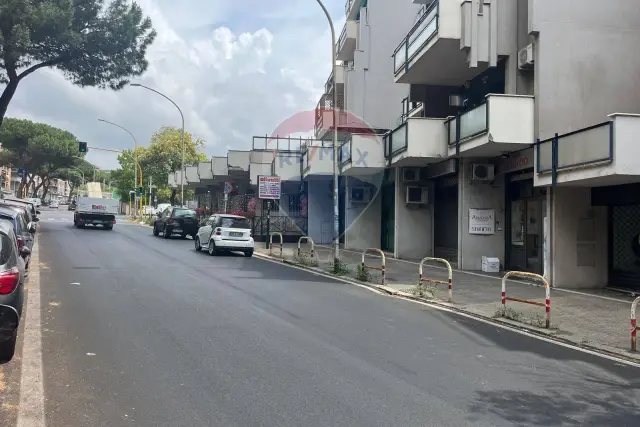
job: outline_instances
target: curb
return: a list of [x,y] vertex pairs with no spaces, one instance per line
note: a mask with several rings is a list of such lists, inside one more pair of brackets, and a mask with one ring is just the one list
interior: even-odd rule
[[486,316],[471,312],[460,308],[451,303],[447,303],[434,300],[420,298],[406,292],[393,289],[389,287],[360,281],[355,279],[337,276],[319,268],[304,266],[288,260],[275,257],[257,252],[253,254],[260,258],[316,273],[319,273],[327,277],[350,284],[369,288],[381,294],[446,310],[483,321],[486,323],[492,323],[508,329],[513,329],[525,332],[534,336],[566,345],[571,347],[585,350],[589,352],[605,356],[609,358],[630,363],[640,368],[640,359],[628,356],[626,354],[610,351],[586,344],[580,343],[564,338],[556,336],[554,333],[547,333],[535,328],[519,323]]

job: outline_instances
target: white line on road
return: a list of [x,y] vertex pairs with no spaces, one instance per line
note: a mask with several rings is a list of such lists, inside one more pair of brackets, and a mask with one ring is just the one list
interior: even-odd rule
[[39,244],[36,239],[33,249],[31,261],[27,293],[27,300],[23,344],[19,409],[17,427],[45,427],[44,397],[42,354],[41,325],[40,267],[39,260]]
[[371,287],[356,283],[344,278],[323,274],[304,268],[289,264],[283,263],[280,261],[266,257],[261,254],[257,258],[286,267],[305,271],[312,274],[328,278],[348,284],[360,287],[378,294],[391,297],[418,304],[464,317],[502,329],[507,330],[536,339],[591,355],[608,360],[636,368],[640,368],[640,363],[632,361],[619,357],[584,348],[579,346],[545,337],[532,333],[517,327],[494,322],[472,314],[452,309],[436,304],[431,304],[425,301],[419,301],[398,295],[389,295]]

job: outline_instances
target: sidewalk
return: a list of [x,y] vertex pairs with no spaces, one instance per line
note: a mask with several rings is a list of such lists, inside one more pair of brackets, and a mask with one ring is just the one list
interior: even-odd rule
[[[546,308],[517,302],[507,301],[509,316],[518,321],[502,320],[584,346],[617,354],[640,361],[640,353],[630,353],[630,306],[633,298],[605,290],[564,290],[551,288],[551,329],[543,329]],[[489,318],[496,317],[501,305],[501,276],[453,270],[453,306],[464,311]],[[418,281],[418,263],[386,257],[386,286],[398,291],[412,293]],[[542,286],[522,279],[508,280],[506,287],[507,296],[545,303],[545,292]],[[349,250],[341,250],[340,257],[351,272],[344,277],[354,279],[357,266],[361,263],[362,253]],[[318,246],[316,258],[319,268],[326,271],[332,266],[332,257],[330,247]],[[447,281],[447,269],[430,266],[424,266],[424,277]],[[297,250],[297,244],[285,244],[283,248],[283,258],[292,261]],[[447,286],[440,285],[435,292],[436,301],[447,301]],[[381,259],[372,253],[366,256],[366,266],[381,266]],[[263,243],[256,243],[256,253],[269,255]],[[371,269],[373,283],[380,284],[380,273]],[[280,249],[276,243],[272,251],[272,256],[279,257]],[[308,253],[309,245],[303,245],[302,249]]]

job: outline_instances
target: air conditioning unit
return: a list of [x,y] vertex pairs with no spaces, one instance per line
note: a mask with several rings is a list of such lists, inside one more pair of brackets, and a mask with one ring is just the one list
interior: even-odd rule
[[420,169],[418,168],[403,168],[402,171],[402,181],[405,183],[410,183],[419,182],[420,180]]
[[462,105],[462,99],[460,95],[449,95],[449,106],[452,107],[461,107]]
[[528,69],[532,69],[534,65],[533,44],[530,44],[518,52],[518,63],[519,69],[523,70]]
[[472,164],[472,172],[471,181],[493,182],[495,176],[494,165],[490,164]]
[[428,188],[415,186],[406,186],[406,204],[410,204],[423,205],[428,204]]
[[355,187],[350,190],[350,202],[355,203],[369,203],[371,200],[371,188],[367,187]]

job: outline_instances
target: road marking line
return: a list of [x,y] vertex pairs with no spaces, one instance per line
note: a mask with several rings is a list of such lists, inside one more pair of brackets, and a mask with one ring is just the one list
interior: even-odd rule
[[525,336],[536,339],[598,357],[637,368],[640,368],[640,363],[635,362],[619,357],[584,348],[579,346],[557,340],[532,333],[518,327],[495,322],[470,313],[466,313],[460,310],[452,309],[439,304],[434,304],[424,301],[419,301],[399,295],[390,295],[373,288],[353,282],[347,279],[317,272],[273,259],[269,258],[265,255],[261,254],[256,254],[259,259],[278,264],[287,267],[305,271],[309,273],[339,281],[348,284],[360,287],[378,294],[411,302],[471,319]]
[[41,314],[39,249],[38,240],[34,243],[30,268],[29,281],[23,338],[23,344],[20,391],[20,400],[17,427],[45,427],[44,395],[42,357]]

